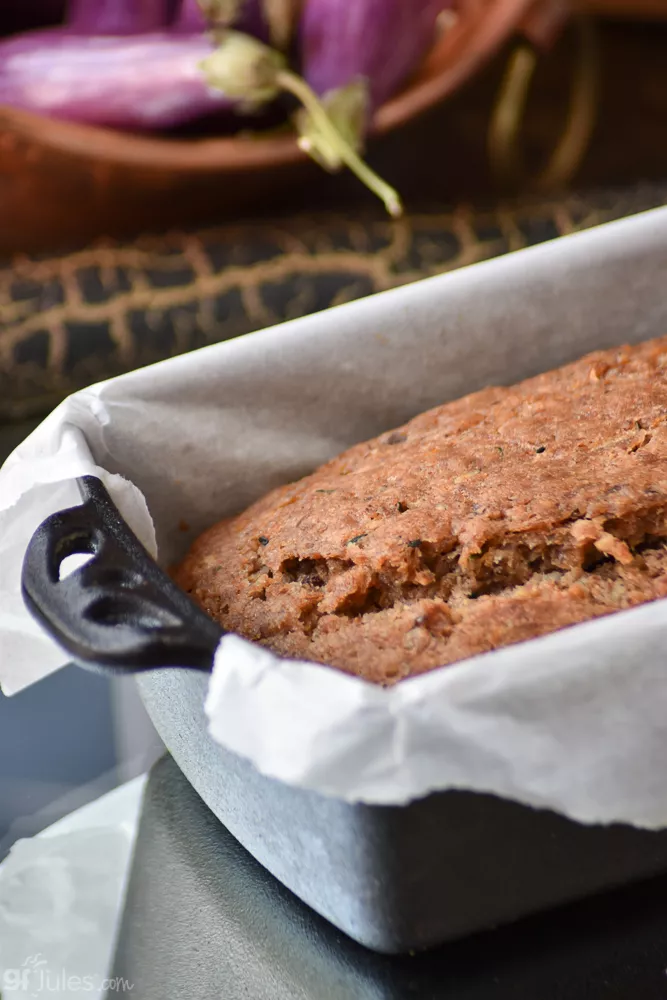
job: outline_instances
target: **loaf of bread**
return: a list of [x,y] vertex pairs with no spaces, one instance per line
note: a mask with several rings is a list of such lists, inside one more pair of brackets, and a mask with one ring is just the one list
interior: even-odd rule
[[278,488],[239,515],[221,522],[199,537],[176,574],[177,580],[224,628],[266,645],[283,656],[321,662],[384,684],[667,595],[667,338],[601,352],[509,388],[489,388],[424,413],[400,428],[352,448],[299,482]]

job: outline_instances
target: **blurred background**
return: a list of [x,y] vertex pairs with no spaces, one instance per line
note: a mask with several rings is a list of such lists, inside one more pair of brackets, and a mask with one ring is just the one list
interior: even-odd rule
[[[210,69],[208,87],[197,64],[228,41],[227,26],[216,20],[216,3],[193,0],[72,0],[2,0],[0,21],[0,461],[66,394],[94,381],[197,347],[667,202],[667,0],[404,0],[388,0],[383,21],[363,22],[364,0],[285,0],[278,22],[265,18],[261,0],[239,4],[240,28],[283,54],[271,99],[248,113],[246,92],[230,110],[220,92],[235,82],[227,63]],[[130,682],[111,682],[69,667],[9,700],[0,694],[0,854],[8,845],[150,765],[161,749]],[[286,65],[321,96],[345,149],[328,141],[299,108]],[[375,172],[377,197],[345,165],[351,143]],[[390,219],[386,184],[403,200],[404,216]],[[333,46],[328,64],[320,44],[323,33]]]

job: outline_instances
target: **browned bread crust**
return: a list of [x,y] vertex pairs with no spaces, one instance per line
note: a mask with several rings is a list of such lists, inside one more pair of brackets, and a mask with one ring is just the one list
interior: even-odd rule
[[208,529],[196,542],[176,574],[177,581],[227,629],[260,642],[283,655],[327,663],[376,682],[386,683],[667,595],[667,338],[598,353],[510,388],[490,388],[422,414],[404,426],[356,446],[300,481],[274,490],[242,514]]

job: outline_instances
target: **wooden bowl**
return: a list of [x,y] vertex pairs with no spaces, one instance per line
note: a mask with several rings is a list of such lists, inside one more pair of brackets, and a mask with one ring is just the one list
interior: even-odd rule
[[[0,254],[44,251],[81,244],[101,235],[121,235],[176,226],[199,224],[279,206],[282,198],[306,182],[317,168],[299,149],[292,135],[219,138],[167,138],[133,134],[59,121],[5,107],[0,109]],[[404,90],[376,112],[372,132],[380,135],[397,129],[456,90],[519,28],[536,0],[466,0],[465,12],[444,31],[428,58]]]

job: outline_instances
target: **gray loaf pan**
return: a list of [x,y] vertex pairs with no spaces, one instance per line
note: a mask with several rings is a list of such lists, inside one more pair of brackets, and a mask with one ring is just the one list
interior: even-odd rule
[[203,707],[207,688],[207,676],[184,669],[143,673],[137,681],[150,717],[176,762],[212,812],[258,861],[300,898],[354,940],[385,954],[430,948],[456,938],[667,869],[667,832],[640,831],[623,825],[586,827],[551,812],[536,810],[488,795],[455,791],[436,793],[403,807],[355,805],[290,786],[262,775],[247,761],[225,750],[209,736]]
[[[209,736],[204,707],[210,671],[221,630],[158,566],[127,526],[99,479],[85,476],[79,481],[84,504],[53,514],[36,529],[25,553],[22,578],[24,598],[31,610],[77,662],[103,672],[136,672],[145,705],[168,750],[208,807],[251,854],[306,903],[359,943],[386,954],[421,949],[610,887],[667,869],[667,832],[649,832],[621,826],[586,827],[547,811],[540,811],[488,795],[459,791],[440,792],[400,807],[354,804],[288,785],[261,775],[250,762],[224,749]],[[94,555],[82,568],[61,578],[60,563],[75,551]]]
[[[148,712],[175,761],[213,813],[247,850],[292,892],[351,938],[379,952],[397,953],[425,948],[667,870],[667,832],[646,832],[623,826],[583,826],[556,814],[472,792],[442,791],[403,807],[354,805],[271,780],[211,740],[203,708],[208,682],[207,672],[182,669],[194,643],[202,645],[190,666],[209,667],[217,635],[201,640],[213,624],[146,561],[98,489],[97,504],[87,509],[103,521],[79,522],[84,513],[52,521],[52,538],[43,533],[24,568],[24,591],[33,610],[76,661],[97,663],[101,633],[114,641],[104,660],[142,669],[172,664],[169,669],[143,672],[137,680]],[[370,436],[369,420],[385,429],[434,404],[491,383],[503,372],[513,381],[619,340],[627,329],[637,341],[667,330],[667,208],[657,212],[496,261],[325,313],[292,329],[252,335],[247,344],[206,348],[238,362],[222,365],[208,385],[205,366],[197,367],[198,413],[214,422],[224,401],[234,439],[234,459],[221,478],[223,485],[245,483],[250,441],[259,469],[269,464],[274,419],[299,432],[311,424],[327,455],[329,446]],[[99,464],[134,481],[144,494],[164,543],[170,540],[163,495],[177,488],[165,478],[163,454],[153,455],[143,442],[114,433],[113,420],[104,429],[106,450]],[[194,357],[129,377],[133,390],[161,403],[157,414],[172,413],[185,370],[193,380]],[[58,583],[53,560],[84,537],[90,547],[68,550],[89,552],[104,538],[100,557]],[[192,441],[173,421],[174,452],[184,464]],[[170,645],[158,647],[154,621],[170,622]],[[103,598],[92,620],[85,581]],[[336,439],[331,441],[331,415],[322,401],[329,400],[337,422]],[[131,606],[130,583],[137,578],[144,581]],[[255,397],[263,402],[256,413],[243,407]],[[312,449],[302,460],[310,468],[316,457]],[[114,578],[123,584],[114,596],[109,589]],[[292,410],[295,385],[299,390],[298,409]],[[139,632],[129,626],[133,607]],[[418,351],[410,333],[419,328]],[[452,365],[452,345],[461,346]]]

